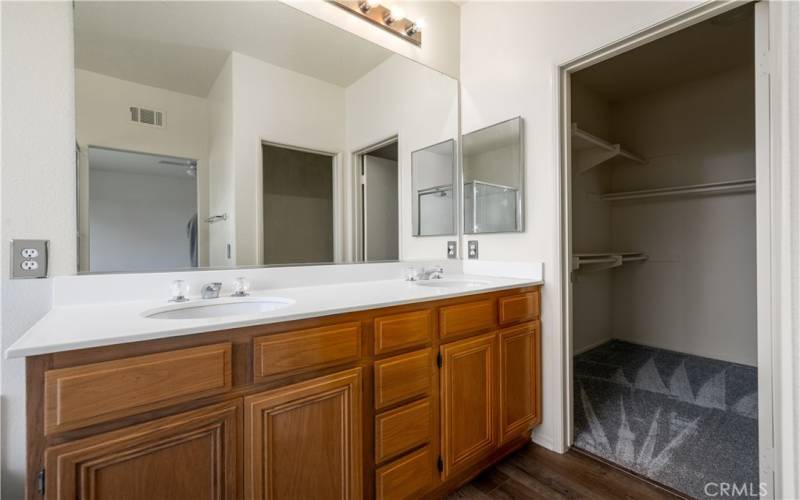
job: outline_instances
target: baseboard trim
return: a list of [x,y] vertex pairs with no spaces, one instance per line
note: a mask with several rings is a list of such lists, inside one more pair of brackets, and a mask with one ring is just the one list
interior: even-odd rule
[[576,356],[600,346],[606,343],[615,339],[614,337],[608,337],[588,345],[576,350],[573,350],[573,356]]

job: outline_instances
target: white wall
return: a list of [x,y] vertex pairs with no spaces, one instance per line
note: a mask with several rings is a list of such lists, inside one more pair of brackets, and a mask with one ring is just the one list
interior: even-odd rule
[[560,446],[563,405],[558,377],[561,363],[562,326],[556,300],[562,294],[558,278],[559,200],[557,186],[559,175],[558,151],[557,66],[567,61],[691,8],[700,2],[656,2],[466,2],[461,7],[461,64],[462,132],[468,132],[519,115],[525,119],[526,217],[524,234],[478,235],[481,258],[491,260],[544,261],[546,285],[543,290],[542,332],[544,365],[543,424],[536,433],[536,440],[547,446]]
[[402,0],[394,3],[401,4],[407,18],[415,20],[424,20],[425,24],[422,46],[418,47],[392,34],[329,2],[301,0],[289,0],[284,2],[291,6],[357,35],[363,38],[455,78],[459,78],[459,56],[460,12],[459,5],[449,0],[409,1]]
[[[233,145],[234,133],[233,110],[233,81],[232,56],[230,54],[208,94],[209,123],[208,138],[209,186],[209,202],[208,217],[227,214],[228,220],[208,224],[209,242],[209,265],[214,268],[235,265],[235,236],[234,225],[235,221],[234,192],[234,154]],[[229,258],[227,250],[229,243],[231,247],[231,253]]]
[[278,67],[239,53],[233,53],[233,107],[234,133],[236,258],[238,265],[252,265],[261,261],[261,211],[258,202],[261,190],[261,140],[269,142],[338,154],[344,151],[344,138],[343,117],[345,113],[344,88]]
[[[572,244],[574,253],[599,253],[613,250],[611,224],[611,207],[609,203],[598,198],[597,193],[610,191],[612,166],[602,165],[583,173],[574,170],[571,180],[572,202]],[[612,338],[612,271],[582,272],[576,275],[573,284],[573,352],[578,353],[599,345]],[[582,86],[573,79],[571,93],[571,119],[583,129],[611,141],[610,118],[610,107],[608,103],[592,91]]]
[[[206,99],[123,80],[83,70],[77,69],[75,73],[77,140],[81,147],[81,183],[88,179],[88,145],[194,159],[198,161],[197,168],[198,217],[201,221],[207,217],[209,183],[208,166],[208,104]],[[166,128],[159,128],[142,126],[130,122],[129,106],[139,106],[166,111]],[[200,266],[208,266],[208,225],[201,222],[198,226],[198,260]],[[86,202],[87,189],[82,184],[81,237],[86,238],[87,219]],[[82,245],[82,263],[88,260],[87,245]],[[82,265],[82,270],[89,270]]]
[[[2,8],[2,101],[2,157],[0,161],[0,179],[2,190],[0,241],[0,258],[2,273],[2,336],[0,347],[3,351],[51,307],[51,280],[9,280],[9,240],[13,238],[45,238],[51,241],[51,274],[70,274],[76,271],[77,252],[76,245],[74,99],[72,4],[65,2],[4,2]],[[2,470],[3,499],[22,499],[25,476],[25,425],[24,360],[3,360],[2,365]]]
[[[400,233],[400,259],[405,260],[416,260],[426,258],[446,258],[446,241],[455,236],[425,237],[413,237],[411,197],[411,152],[458,136],[458,105],[457,82],[448,77],[398,55],[393,55],[346,89],[346,142],[348,151],[355,151],[380,142],[392,136],[398,135],[398,167],[400,172],[399,203],[401,216]],[[352,186],[354,182],[351,176],[346,182]]]
[[187,225],[190,219],[197,214],[197,194],[196,179],[188,176],[180,177],[122,171],[95,169],[90,169],[92,186],[89,203],[89,221],[91,229],[90,250],[91,270],[101,272],[117,272],[121,269],[130,272],[152,271],[156,268],[166,270],[192,268],[190,241],[187,232]]
[[[651,258],[643,265],[625,266],[614,272],[613,297],[613,334],[617,338],[682,352],[756,366],[756,209],[754,192],[733,195],[678,198],[632,203],[614,203],[611,211],[613,248],[646,252]],[[753,66],[745,66],[721,74],[684,84],[614,106],[612,115],[614,134],[627,147],[650,160],[646,167],[626,165],[613,170],[613,191],[755,178]]]

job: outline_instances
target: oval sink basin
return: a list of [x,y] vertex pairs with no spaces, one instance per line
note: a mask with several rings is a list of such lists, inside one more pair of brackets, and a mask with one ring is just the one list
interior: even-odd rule
[[268,312],[291,306],[295,300],[277,297],[263,297],[265,298],[212,299],[208,301],[179,304],[154,309],[144,312],[145,317],[157,319],[205,319],[241,315],[248,315]]
[[484,281],[462,280],[434,279],[428,280],[418,281],[415,283],[419,286],[437,288],[467,288],[488,285],[489,283]]

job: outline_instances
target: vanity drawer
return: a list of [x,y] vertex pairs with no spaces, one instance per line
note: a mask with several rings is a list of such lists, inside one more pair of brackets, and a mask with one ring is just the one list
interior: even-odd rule
[[418,396],[429,395],[431,387],[431,374],[432,366],[431,349],[425,349],[375,362],[374,368],[375,378],[375,407],[379,409]]
[[434,480],[434,470],[433,455],[430,445],[418,451],[380,468],[376,472],[376,498],[382,500],[415,498],[430,487]]
[[280,375],[287,375],[311,369],[337,365],[358,360],[361,356],[361,322],[350,322],[310,329],[293,331],[254,338],[254,375],[256,379]]
[[432,411],[430,398],[422,400],[375,416],[375,462],[379,463],[391,457],[412,449],[417,446],[430,442],[432,434]]
[[426,344],[431,341],[432,325],[432,312],[427,310],[406,313],[380,317],[374,319],[375,355],[381,355],[402,349]]
[[538,318],[540,309],[539,290],[500,298],[498,302],[499,314],[499,323],[504,324],[528,321]]
[[73,429],[182,402],[228,391],[232,384],[231,355],[231,343],[220,343],[211,345],[46,371],[44,384],[45,400],[45,433],[50,433]]
[[492,299],[483,300],[443,307],[440,310],[440,337],[445,338],[473,332],[477,332],[495,327],[496,309],[496,301]]

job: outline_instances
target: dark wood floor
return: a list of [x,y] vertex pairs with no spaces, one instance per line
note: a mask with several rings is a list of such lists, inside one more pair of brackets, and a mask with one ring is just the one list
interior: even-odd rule
[[463,499],[476,500],[499,499],[583,499],[670,499],[681,498],[625,472],[573,450],[563,455],[545,449],[534,444],[530,444],[487,471],[449,496],[447,500]]

